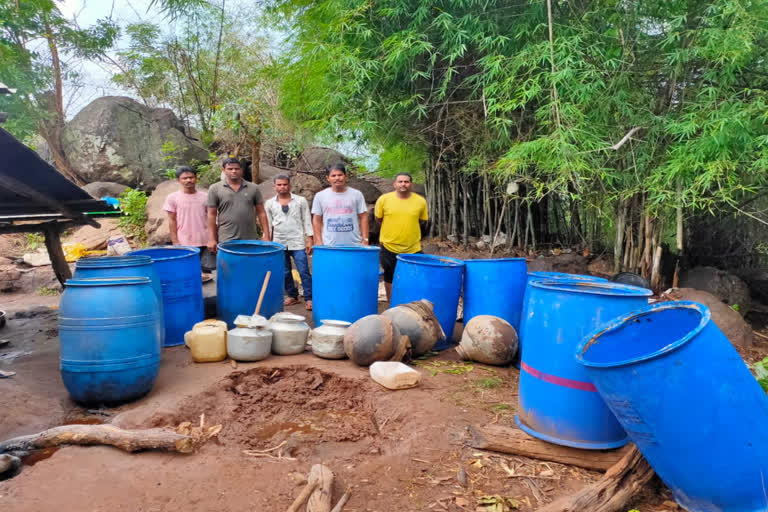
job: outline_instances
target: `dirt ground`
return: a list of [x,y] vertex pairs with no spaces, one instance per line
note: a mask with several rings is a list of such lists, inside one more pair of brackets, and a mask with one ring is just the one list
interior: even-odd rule
[[[369,379],[367,370],[347,361],[322,360],[308,352],[297,356],[272,356],[262,362],[231,366],[230,362],[195,364],[184,346],[164,349],[159,378],[149,396],[114,409],[83,409],[70,401],[57,371],[59,353],[55,304],[42,304],[33,309],[16,310],[0,337],[12,341],[0,350],[0,369],[18,372],[14,378],[0,380],[0,438],[5,439],[68,423],[106,422],[125,428],[174,427],[183,421],[198,422],[203,413],[207,425],[223,424],[219,438],[192,455],[152,452],[129,454],[110,447],[64,447],[30,456],[18,476],[0,483],[0,502],[6,510],[45,511],[77,510],[108,511],[204,511],[285,511],[301,488],[311,465],[322,461],[335,472],[334,503],[348,487],[353,492],[345,511],[486,511],[480,500],[506,501],[507,510],[531,511],[559,496],[572,493],[601,474],[563,465],[475,450],[469,446],[468,425],[495,423],[512,426],[517,400],[518,370],[460,362],[452,349],[430,359],[415,362],[424,379],[418,388],[389,392]],[[669,492],[657,481],[632,506],[642,512],[674,509]],[[243,450],[267,450],[271,457],[247,455]],[[513,478],[503,469],[504,464],[515,471]],[[289,309],[304,314],[302,304]]]

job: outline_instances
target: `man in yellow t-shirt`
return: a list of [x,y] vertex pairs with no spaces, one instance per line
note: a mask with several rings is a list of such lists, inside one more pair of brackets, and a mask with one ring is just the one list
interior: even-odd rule
[[428,219],[426,199],[410,190],[413,184],[411,175],[407,173],[399,173],[395,178],[394,191],[380,196],[375,205],[374,216],[382,224],[379,237],[381,247],[380,252],[380,263],[384,271],[383,275],[388,302],[391,300],[391,292],[397,254],[412,254],[421,252],[421,235],[420,222]]

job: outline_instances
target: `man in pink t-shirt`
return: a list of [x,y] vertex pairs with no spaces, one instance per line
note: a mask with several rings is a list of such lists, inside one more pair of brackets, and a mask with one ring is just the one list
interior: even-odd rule
[[200,249],[201,266],[204,271],[209,271],[215,269],[215,260],[206,247],[208,240],[206,219],[208,193],[196,189],[196,171],[189,166],[182,166],[176,169],[176,177],[181,186],[181,189],[168,195],[162,209],[167,212],[169,220],[169,228],[171,240],[174,245],[194,246]]

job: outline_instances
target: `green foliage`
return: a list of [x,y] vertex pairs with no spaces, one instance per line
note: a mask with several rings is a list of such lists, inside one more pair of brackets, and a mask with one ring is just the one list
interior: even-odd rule
[[28,233],[26,236],[26,241],[24,251],[34,251],[41,247],[44,242],[44,236],[39,233]]
[[146,212],[147,196],[144,191],[128,188],[119,196],[120,209],[124,213],[119,222],[121,227],[140,241],[144,241],[146,237],[144,226],[147,220]]
[[157,172],[168,180],[176,180],[175,171],[175,165],[181,162],[183,152],[183,148],[178,146],[174,141],[169,138],[162,144],[161,149],[163,154],[162,161],[164,167]]
[[190,162],[190,165],[198,170],[197,179],[199,185],[206,188],[220,180],[221,173],[221,169],[215,167],[214,163],[217,157],[216,153],[209,153],[209,161],[206,163],[195,161]]
[[494,389],[499,387],[503,385],[503,380],[499,377],[490,377],[486,378],[474,379],[471,383],[472,386],[483,389]]
[[[292,34],[282,90],[282,108],[290,117],[320,132],[374,142],[386,148],[383,172],[390,172],[396,164],[397,144],[420,147],[432,166],[489,175],[497,182],[519,181],[523,197],[538,200],[549,194],[580,201],[598,211],[612,211],[619,200],[642,195],[646,211],[663,216],[682,206],[686,211],[709,210],[733,204],[766,183],[768,128],[768,63],[764,49],[768,34],[768,3],[746,3],[741,0],[651,2],[608,0],[554,6],[552,47],[548,40],[547,13],[543,2],[448,0],[436,4],[427,0],[271,0],[269,13]],[[617,145],[635,127],[632,137]]]
[[379,161],[377,172],[380,176],[393,179],[398,172],[406,172],[412,175],[415,182],[423,182],[424,176],[424,170],[427,164],[427,155],[423,146],[410,145],[402,143],[396,143],[386,148],[379,156]]
[[757,380],[760,385],[764,391],[768,392],[768,356],[760,361],[754,364],[754,369]]
[[0,110],[9,113],[9,121],[2,126],[21,140],[37,132],[39,122],[52,116],[48,95],[54,84],[54,75],[48,48],[51,44],[57,48],[61,59],[62,77],[72,76],[73,72],[68,63],[70,59],[97,59],[112,46],[120,31],[113,21],[107,19],[101,20],[91,27],[80,28],[72,21],[64,17],[53,0],[0,0],[0,82],[19,90],[13,95],[0,95]]
[[42,296],[53,296],[58,295],[60,294],[60,290],[56,288],[44,286],[42,287],[41,287],[36,290],[36,294]]

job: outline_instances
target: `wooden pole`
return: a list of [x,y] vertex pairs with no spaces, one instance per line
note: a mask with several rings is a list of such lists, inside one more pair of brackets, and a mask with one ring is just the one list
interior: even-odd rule
[[54,224],[44,224],[45,244],[54,272],[58,280],[63,286],[72,276],[70,269],[65,257],[61,244],[59,227]]
[[475,448],[522,456],[576,466],[591,470],[606,471],[620,461],[629,448],[608,451],[590,450],[584,450],[552,444],[533,438],[519,429],[495,425],[487,425],[483,427],[470,426],[470,432],[472,436],[471,446]]

